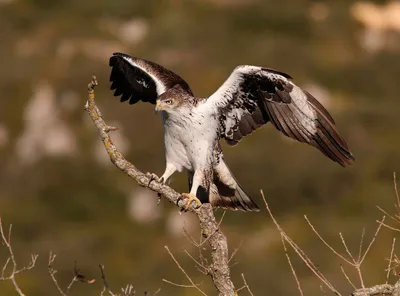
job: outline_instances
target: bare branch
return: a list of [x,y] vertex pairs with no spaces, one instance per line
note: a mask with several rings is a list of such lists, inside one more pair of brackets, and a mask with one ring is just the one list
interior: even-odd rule
[[[188,211],[194,213],[198,218],[201,230],[204,240],[202,243],[208,242],[211,248],[211,254],[210,275],[214,285],[218,291],[220,296],[234,295],[235,289],[230,277],[230,271],[228,261],[228,247],[225,235],[221,232],[219,223],[217,223],[212,208],[210,204],[203,204],[200,208],[196,208],[193,203],[189,206]],[[164,197],[170,202],[177,205],[182,209],[185,205],[185,201],[180,198],[180,194],[167,185],[157,182],[150,182],[150,178],[145,174],[139,170],[131,163],[125,159],[114,144],[109,135],[110,131],[115,130],[115,128],[111,128],[105,123],[99,110],[95,103],[94,87],[98,84],[94,76],[88,87],[88,100],[85,107],[98,132],[112,163],[127,175],[137,182],[138,185],[151,189]]]
[[382,285],[377,285],[369,288],[361,289],[357,290],[350,295],[353,296],[378,296],[382,295],[395,296],[400,296],[400,281],[398,281],[394,286],[386,284]]

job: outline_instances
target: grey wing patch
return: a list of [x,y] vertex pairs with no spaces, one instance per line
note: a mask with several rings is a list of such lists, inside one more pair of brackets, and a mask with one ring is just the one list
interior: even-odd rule
[[[275,100],[271,94],[275,93],[275,83],[269,78],[267,78],[259,74],[250,74],[239,84],[237,92],[232,94],[233,99],[231,104],[226,105],[221,111],[223,124],[222,125],[223,130],[222,135],[230,145],[235,145],[244,137],[250,134],[270,121],[270,119],[265,104],[265,99]],[[265,91],[265,95],[262,95],[261,91]],[[290,97],[286,97],[285,100],[290,99]]]
[[313,96],[296,85],[290,79],[289,75],[273,70],[262,68],[256,72],[253,66],[248,73],[243,73],[235,90],[224,94],[229,97],[223,99],[229,102],[221,107],[220,116],[220,135],[231,145],[235,145],[244,137],[250,134],[265,124],[270,121],[274,127],[287,136],[296,140],[316,147],[325,155],[342,166],[351,164],[354,159],[346,143],[335,128],[335,122],[329,113]]

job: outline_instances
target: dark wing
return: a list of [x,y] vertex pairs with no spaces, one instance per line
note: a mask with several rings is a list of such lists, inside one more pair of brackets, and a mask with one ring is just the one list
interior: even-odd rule
[[333,119],[326,109],[311,95],[293,83],[289,75],[270,69],[253,66],[238,66],[221,87],[210,97],[205,104],[219,109],[220,119],[220,134],[231,145],[235,145],[244,137],[270,121],[277,129],[287,136],[318,148],[324,155],[343,166],[355,160],[346,143],[338,133]]
[[142,59],[137,58],[121,53],[114,53],[110,59],[109,64],[112,69],[110,77],[110,81],[112,82],[110,89],[115,91],[113,96],[118,96],[122,95],[121,102],[129,100],[129,104],[136,104],[138,101],[149,102],[155,105],[157,97],[169,89],[176,85],[179,85],[192,96],[190,88],[186,82],[179,76],[173,72],[155,63]]

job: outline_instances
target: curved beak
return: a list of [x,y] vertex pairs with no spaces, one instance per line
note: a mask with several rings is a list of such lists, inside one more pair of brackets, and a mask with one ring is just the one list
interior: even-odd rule
[[155,112],[158,112],[162,110],[161,105],[161,104],[160,100],[157,100],[156,103]]

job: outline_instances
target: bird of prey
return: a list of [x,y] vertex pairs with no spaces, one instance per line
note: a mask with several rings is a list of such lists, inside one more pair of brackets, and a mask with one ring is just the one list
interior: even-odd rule
[[269,122],[284,135],[317,148],[327,157],[343,166],[352,164],[354,158],[347,145],[336,129],[334,120],[325,108],[309,93],[292,82],[292,78],[287,74],[268,68],[247,65],[237,66],[227,79],[214,94],[207,98],[195,97],[186,81],[173,72],[153,62],[120,53],[114,53],[109,62],[112,68],[110,78],[111,90],[115,90],[114,96],[121,96],[121,102],[128,101],[131,105],[141,101],[155,104],[155,110],[160,112],[164,128],[164,138],[166,161],[166,169],[160,179],[154,174],[148,174],[153,180],[165,183],[174,172],[186,170],[188,174],[190,193],[183,193],[181,198],[186,200],[185,206],[186,210],[193,201],[200,204],[208,202],[214,207],[246,211],[259,211],[258,206],[243,190],[225,163],[219,140],[224,139],[230,145],[235,145],[243,138]]

